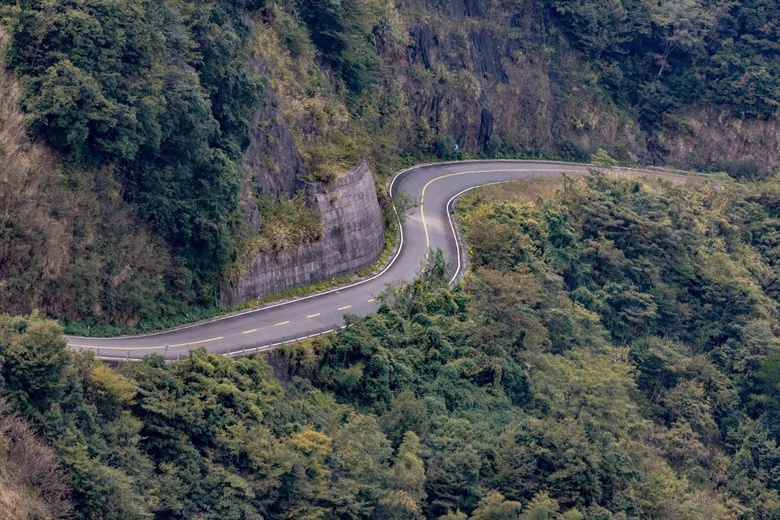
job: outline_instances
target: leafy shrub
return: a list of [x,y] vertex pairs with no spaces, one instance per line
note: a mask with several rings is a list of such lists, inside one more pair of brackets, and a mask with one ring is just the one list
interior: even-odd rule
[[238,161],[248,142],[247,124],[262,91],[260,81],[248,67],[242,41],[247,31],[242,22],[243,10],[258,2],[225,4],[212,2],[186,8],[172,4],[137,0],[122,2],[90,0],[69,0],[62,2],[19,3],[13,23],[13,36],[6,65],[15,69],[24,86],[22,104],[27,114],[28,130],[62,153],[70,164],[98,166],[108,164],[119,166],[127,200],[134,203],[141,217],[150,222],[206,284],[211,282],[227,258],[231,241],[229,223],[236,206],[239,183]]
[[351,91],[358,94],[376,85],[379,81],[383,65],[373,45],[373,31],[379,21],[380,4],[374,0],[307,0],[298,3],[303,17],[311,32],[312,40],[324,57],[334,65]]

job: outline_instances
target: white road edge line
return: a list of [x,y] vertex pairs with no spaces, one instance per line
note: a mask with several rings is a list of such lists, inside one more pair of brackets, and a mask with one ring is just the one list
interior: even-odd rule
[[[403,248],[404,242],[403,226],[396,207],[393,202],[393,209],[399,229],[399,242],[395,254],[390,262],[378,273],[370,277],[348,285],[336,287],[329,290],[274,304],[218,317],[203,321],[169,329],[146,334],[117,336],[110,338],[101,338],[99,339],[118,340],[132,338],[149,337],[186,329],[214,322],[238,317],[271,309],[322,296],[361,285],[374,280],[380,277],[392,267],[400,255]],[[77,336],[66,336],[66,338],[91,340],[96,338],[91,337]]]
[[[338,287],[325,291],[278,303],[213,318],[203,321],[145,334],[116,336],[111,338],[102,338],[110,341],[134,338],[150,337],[199,326],[208,323],[220,321],[263,311],[302,301],[358,286],[371,281],[381,276],[392,267],[400,255],[404,244],[403,226],[395,203],[393,203],[393,209],[399,229],[400,238],[394,257],[382,271],[370,277],[348,285]],[[401,175],[414,170],[435,166],[482,163],[486,162],[531,163],[543,162],[547,164],[575,165],[584,167],[593,166],[588,164],[571,163],[556,161],[522,160],[506,159],[490,159],[486,160],[470,160],[427,163],[413,166],[398,172],[393,176],[389,186],[389,195],[392,200],[394,183]],[[66,338],[91,340],[96,338],[85,336],[66,336]]]
[[[378,273],[365,279],[347,285],[336,287],[332,289],[258,308],[251,309],[169,329],[145,334],[119,336],[111,338],[99,338],[107,341],[134,338],[150,337],[203,325],[208,323],[230,319],[279,307],[329,294],[361,285],[380,277],[394,265],[400,255],[404,245],[403,225],[394,202],[393,209],[398,225],[400,238],[395,254],[389,263]],[[398,172],[392,178],[389,185],[389,194],[392,201],[394,185],[397,179],[410,171],[437,166],[468,164],[491,162],[520,163],[543,163],[547,165],[561,165],[585,169],[595,166],[588,163],[575,163],[559,161],[528,160],[518,159],[493,159],[475,160],[435,162],[416,165]],[[708,174],[681,170],[667,170],[663,169],[619,167],[615,169],[640,173],[656,172],[661,173],[673,173],[708,177]],[[454,283],[462,267],[460,257],[460,245],[449,210],[447,210],[450,224],[456,244],[458,266],[450,284]],[[512,181],[508,180],[474,186],[455,196],[448,204],[459,195],[482,186]],[[277,344],[254,348],[254,350],[282,345],[298,340],[289,340]],[[92,337],[76,336],[66,336],[66,339],[97,339]],[[317,335],[324,335],[346,327],[342,326],[337,329],[323,332]],[[235,353],[225,353],[224,355],[235,355],[241,351]],[[113,347],[119,351],[122,347]],[[93,349],[98,347],[83,347]],[[112,347],[99,347],[108,349]]]
[[459,276],[462,267],[461,264],[461,250],[459,237],[454,225],[452,214],[449,210],[451,205],[454,213],[454,201],[464,194],[475,189],[483,187],[511,182],[515,182],[517,180],[506,180],[482,184],[465,189],[450,198],[446,206],[447,214],[451,230],[456,246],[456,252],[457,266],[454,274],[452,278],[449,282],[449,285],[453,285]]
[[[180,326],[169,329],[143,334],[117,336],[103,339],[117,340],[130,338],[149,337],[187,329],[209,323],[246,315],[290,304],[358,286],[373,280],[384,274],[395,262],[400,255],[404,243],[403,228],[395,203],[393,203],[393,209],[399,228],[400,237],[396,253],[388,265],[380,272],[366,279],[347,285],[338,287],[325,291],[270,305],[229,314],[190,324]],[[486,162],[531,163],[559,164],[563,165],[587,167],[592,165],[580,163],[570,163],[558,161],[550,161],[511,159],[487,159],[481,160],[447,161],[416,165],[398,172],[392,178],[389,188],[389,194],[392,200],[394,183],[402,174],[418,169],[435,166],[482,163]],[[89,336],[66,336],[75,339],[95,339]]]

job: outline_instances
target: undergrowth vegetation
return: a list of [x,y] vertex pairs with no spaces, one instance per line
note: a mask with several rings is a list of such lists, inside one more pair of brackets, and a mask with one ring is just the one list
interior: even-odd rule
[[773,475],[780,453],[778,374],[780,346],[776,324],[780,262],[776,244],[780,191],[774,182],[752,185],[705,181],[688,186],[596,175],[566,180],[553,195],[527,202],[493,200],[478,191],[463,197],[458,212],[472,255],[470,272],[458,287],[449,288],[441,252],[435,252],[420,279],[387,289],[378,314],[349,318],[346,330],[252,358],[230,359],[197,350],[178,363],[166,363],[156,355],[112,369],[84,353],[67,352],[60,327],[37,316],[0,318],[0,391],[11,407],[43,432],[62,461],[78,518],[232,518],[561,519],[700,519],[771,518],[780,507],[780,487]]
[[[778,6],[768,2],[530,2],[525,0],[439,1],[434,7],[420,0],[0,0],[4,65],[19,81],[6,106],[23,112],[24,131],[15,125],[13,134],[26,134],[51,149],[49,165],[59,173],[39,174],[46,203],[26,204],[21,190],[9,191],[2,209],[15,221],[56,222],[48,234],[73,237],[65,269],[48,268],[59,263],[52,248],[35,248],[37,230],[3,231],[4,269],[1,283],[13,289],[3,310],[26,313],[37,307],[88,325],[144,326],[170,321],[176,315],[200,316],[218,307],[220,287],[245,268],[253,252],[309,240],[316,235],[308,224],[290,234],[290,223],[268,217],[260,234],[240,206],[253,172],[243,172],[251,125],[269,131],[258,154],[269,173],[325,185],[367,157],[381,182],[404,162],[465,157],[561,158],[584,162],[599,146],[624,161],[662,161],[671,151],[681,150],[678,162],[694,169],[725,170],[736,178],[761,179],[770,176],[778,101]],[[740,118],[733,136],[723,129],[726,148],[690,147],[690,136],[727,127],[720,123]],[[3,156],[11,155],[24,135],[3,139]],[[72,214],[77,203],[91,207],[89,223]],[[261,193],[281,204],[295,193]],[[693,116],[709,113],[719,123],[708,125]],[[283,152],[274,149],[276,132],[285,135]],[[11,177],[14,166],[3,164],[2,176]],[[295,164],[291,171],[277,171],[279,165]],[[272,114],[267,119],[253,120],[257,113]],[[291,161],[273,155],[289,152]]]
[[11,519],[57,518],[67,517],[73,510],[73,505],[69,499],[69,484],[65,473],[60,466],[57,455],[35,432],[29,423],[16,414],[10,411],[6,401],[0,397],[0,517]]

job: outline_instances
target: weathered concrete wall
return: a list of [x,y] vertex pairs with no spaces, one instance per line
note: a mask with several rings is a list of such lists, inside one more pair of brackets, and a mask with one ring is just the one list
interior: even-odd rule
[[308,199],[318,208],[322,216],[323,234],[319,241],[287,250],[262,254],[253,262],[248,276],[236,286],[228,286],[222,289],[222,304],[229,305],[247,301],[327,279],[356,270],[376,260],[382,252],[384,244],[383,218],[377,198],[373,177],[364,161],[359,166],[330,184],[326,189],[314,184],[304,184]]

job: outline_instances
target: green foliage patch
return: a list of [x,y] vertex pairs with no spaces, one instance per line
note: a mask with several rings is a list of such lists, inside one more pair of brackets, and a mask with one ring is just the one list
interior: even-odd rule
[[565,182],[559,193],[533,204],[485,200],[478,191],[463,197],[458,210],[471,251],[471,271],[457,288],[449,288],[441,252],[434,252],[420,279],[387,289],[378,314],[348,318],[349,327],[335,335],[288,346],[262,357],[230,359],[196,350],[178,363],[165,363],[158,355],[110,369],[88,355],[68,352],[58,326],[37,316],[0,318],[0,392],[14,408],[39,425],[67,469],[79,518],[204,518],[597,519],[617,518],[714,519],[770,517],[780,504],[780,491],[773,469],[779,456],[778,342],[774,322],[780,266],[775,229],[780,211],[780,191],[774,183],[743,185],[722,181],[683,186],[593,175]]
[[696,0],[647,2],[617,1],[580,2],[569,0],[548,0],[548,5],[556,23],[578,47],[582,49],[600,75],[601,81],[618,102],[631,109],[643,123],[653,126],[668,124],[665,114],[690,103],[716,103],[729,107],[737,117],[769,118],[776,114],[780,100],[780,50],[775,43],[779,34],[780,6],[768,0],[750,0],[745,2],[707,1]]
[[238,165],[248,141],[247,123],[262,94],[261,81],[249,68],[243,42],[248,30],[242,18],[248,6],[228,3],[70,0],[66,1],[17,2],[5,1],[13,35],[5,63],[17,73],[23,85],[22,101],[29,133],[43,138],[71,164],[93,167],[109,164],[117,166],[126,200],[173,248],[182,261],[195,273],[205,302],[213,302],[220,269],[228,258],[231,246],[231,220],[235,217],[240,176]]

